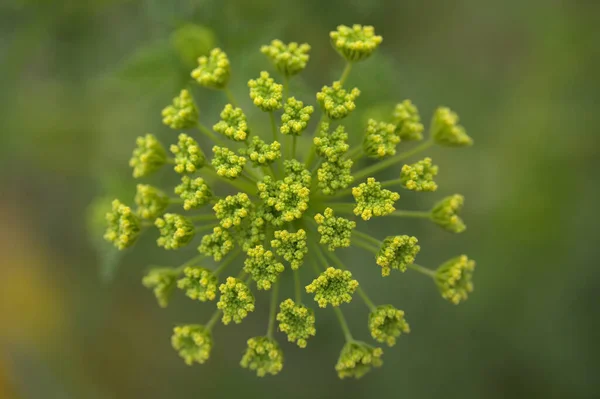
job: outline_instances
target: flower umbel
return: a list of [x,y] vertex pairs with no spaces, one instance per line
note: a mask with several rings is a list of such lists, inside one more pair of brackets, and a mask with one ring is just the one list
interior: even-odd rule
[[[355,63],[370,57],[382,41],[371,26],[340,26],[329,35],[334,48],[346,60],[341,76],[306,103],[290,89],[308,86],[292,78],[308,65],[310,45],[276,40],[261,48],[280,74],[281,85],[265,71],[247,83],[251,100],[263,112],[253,113],[235,98],[236,91],[228,87],[232,70],[227,54],[217,48],[198,60],[198,67],[190,73],[197,83],[207,88],[223,90],[215,96],[228,98],[220,114],[201,119],[190,89],[184,89],[162,112],[163,123],[173,129],[184,130],[170,146],[172,158],[153,134],[138,137],[130,163],[135,179],[148,176],[168,162],[179,175],[175,184],[165,189],[144,183],[137,186],[134,210],[118,200],[101,203],[107,226],[105,239],[121,250],[131,247],[141,233],[156,225],[160,234],[156,244],[165,249],[178,249],[191,243],[197,233],[201,238],[196,254],[177,267],[151,267],[141,282],[153,291],[160,307],[167,306],[176,286],[191,300],[216,303],[217,308],[206,323],[175,326],[172,345],[187,364],[207,362],[213,345],[213,329],[220,318],[224,325],[241,323],[257,306],[254,294],[257,290],[269,290],[270,301],[266,335],[248,339],[248,347],[240,363],[260,376],[275,375],[283,369],[283,352],[275,335],[280,333],[303,349],[315,334],[315,312],[302,301],[308,292],[320,308],[332,307],[346,342],[335,367],[339,378],[360,377],[381,364],[382,350],[355,338],[344,315],[346,305],[355,297],[365,304],[369,313],[364,332],[376,341],[393,347],[399,336],[410,331],[403,311],[391,304],[381,305],[371,301],[367,289],[354,278],[358,266],[366,273],[376,270],[354,261],[356,248],[367,251],[372,257],[370,262],[380,266],[382,276],[388,276],[392,269],[422,273],[437,287],[443,298],[458,305],[472,292],[475,262],[462,255],[445,262],[436,270],[414,263],[421,249],[418,238],[403,234],[404,224],[398,218],[414,218],[436,223],[450,232],[461,233],[466,227],[459,215],[465,199],[458,194],[440,200],[430,210],[402,209],[398,189],[412,190],[416,201],[420,192],[436,192],[438,167],[423,152],[436,144],[447,148],[470,146],[473,142],[459,123],[458,115],[445,106],[437,108],[426,131],[430,134],[422,143],[425,129],[416,106],[408,98],[397,104],[392,112],[382,101],[366,104],[365,113],[346,119],[351,113],[364,111],[356,106],[360,91],[347,83]],[[400,230],[385,238],[376,237],[378,229],[361,230],[372,217],[384,218],[387,227]],[[366,86],[365,101],[373,99],[378,89]],[[294,295],[279,297],[279,291],[293,285]],[[172,176],[160,176],[162,181],[175,181]],[[244,69],[238,76],[253,75]],[[397,277],[411,279],[410,272]],[[219,97],[205,102],[221,103]],[[255,318],[261,318],[265,312],[256,312]],[[358,81],[368,81],[368,74]],[[353,306],[352,314],[361,310]]]

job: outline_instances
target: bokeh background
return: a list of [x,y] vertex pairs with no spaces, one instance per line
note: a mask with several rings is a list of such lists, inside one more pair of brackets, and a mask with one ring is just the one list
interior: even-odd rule
[[[215,0],[5,0],[0,3],[0,353],[0,398],[228,398],[232,397],[273,398],[591,398],[600,396],[598,305],[600,288],[598,226],[600,133],[600,1],[518,0],[327,1]],[[380,237],[396,232],[418,235],[423,247],[418,262],[432,267],[457,254],[466,253],[478,261],[475,292],[467,302],[455,307],[442,300],[429,280],[415,273],[395,274],[383,281],[370,256],[358,251],[342,251],[345,260],[377,303],[392,303],[405,310],[413,332],[384,354],[385,365],[358,381],[339,381],[332,369],[344,340],[331,311],[318,311],[318,334],[305,351],[283,342],[287,365],[278,377],[261,379],[237,366],[247,338],[264,332],[267,315],[266,297],[258,296],[262,304],[241,326],[216,327],[216,344],[209,364],[187,368],[169,345],[173,323],[205,321],[213,309],[177,296],[168,309],[159,309],[153,297],[139,282],[149,264],[179,264],[194,251],[167,254],[152,247],[154,232],[143,236],[136,250],[117,257],[103,246],[96,221],[99,198],[131,198],[135,183],[126,164],[136,136],[151,131],[168,144],[176,133],[161,125],[160,111],[187,82],[196,57],[217,44],[229,52],[234,71],[232,86],[258,128],[268,128],[268,118],[250,107],[244,82],[270,66],[257,49],[272,38],[310,43],[313,47],[308,68],[294,83],[291,90],[308,101],[320,87],[338,77],[343,64],[328,42],[328,32],[339,24],[372,23],[385,40],[375,57],[355,67],[349,81],[364,92],[348,125],[359,132],[366,117],[409,97],[418,105],[426,121],[436,105],[445,104],[458,111],[476,145],[466,150],[434,149],[428,153],[441,168],[438,194],[404,195],[399,207],[425,210],[440,196],[462,192],[467,198],[464,216],[469,229],[462,235],[450,235],[426,223],[398,220],[393,224],[370,223],[369,232]],[[194,88],[205,124],[213,124],[225,100],[220,94]],[[365,307],[358,300],[344,308],[356,337],[368,338]],[[173,183],[173,175],[165,171],[149,181]]]

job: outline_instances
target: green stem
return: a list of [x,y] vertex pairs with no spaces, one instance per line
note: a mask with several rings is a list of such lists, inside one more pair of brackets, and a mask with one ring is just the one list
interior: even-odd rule
[[295,300],[298,305],[302,302],[301,285],[300,281],[299,270],[295,268],[294,272],[294,276],[295,294]]
[[272,133],[273,137],[273,141],[277,141],[277,129],[274,112],[272,111],[270,112],[269,113],[270,118]]
[[335,312],[341,328],[344,334],[345,338],[347,342],[350,342],[355,341],[354,340],[351,333],[345,318],[342,312],[338,307],[334,307],[334,312]]
[[218,218],[213,214],[202,214],[200,215],[195,215],[187,217],[190,221],[194,222],[207,221],[215,220]]
[[237,103],[231,91],[228,87],[226,87],[223,89],[226,95],[228,100],[231,104],[232,106],[237,107]]
[[346,64],[339,81],[341,82],[339,83],[343,86],[349,75],[351,71],[353,63],[352,65],[352,63],[348,61]]
[[217,276],[225,270],[229,265],[235,261],[237,257],[240,252],[240,249],[238,249],[221,263],[218,267],[213,273],[216,277]]
[[381,182],[381,186],[382,188],[389,187],[397,185],[401,185],[403,182],[401,178],[399,178],[397,179],[390,180],[383,182]]
[[374,247],[358,238],[359,237],[355,237],[352,239],[352,243],[362,248],[371,253],[376,254],[378,253],[379,249]]
[[204,255],[200,254],[202,255],[198,255],[188,260],[178,267],[175,269],[179,272],[182,272],[185,268],[194,264],[207,257]]
[[418,211],[400,210],[396,210],[387,216],[404,217],[420,218],[424,218],[428,219],[431,218],[431,212],[429,211]]
[[354,229],[352,233],[362,239],[378,247],[382,245],[381,241],[367,234],[362,232],[355,229]]
[[[308,169],[314,160],[314,159],[316,155],[316,147],[314,143],[315,142],[313,142],[309,151],[309,153],[305,161],[305,167]],[[314,133],[309,137],[313,137],[316,136],[319,130],[322,123],[326,120],[327,120],[327,116],[323,113],[317,124]]]
[[195,234],[200,234],[206,232],[204,231],[209,231],[214,229],[215,226],[216,228],[216,224],[208,224],[210,225],[205,225],[197,227],[195,227]]
[[370,166],[356,173],[355,178],[355,182],[365,177],[370,176],[378,172],[396,164],[431,147],[434,143],[433,139],[429,139],[413,149],[399,154],[394,156],[377,162]]
[[205,328],[206,329],[209,331],[211,331],[218,319],[221,314],[221,310],[216,310],[218,311],[215,311],[208,322],[206,323]]
[[221,146],[225,146],[226,144],[219,138],[208,128],[204,125],[199,122],[198,121],[197,126],[201,133],[205,135],[215,143],[220,145]]
[[268,327],[267,336],[272,339],[273,337],[275,323],[276,307],[277,306],[278,290],[279,285],[277,282],[272,288],[272,292],[270,308],[269,319]]
[[[350,159],[356,156],[356,155],[360,155],[361,158],[363,154],[364,155],[365,154],[361,152],[362,148],[362,145],[357,145],[359,146],[354,147],[344,154],[345,159]],[[356,158],[354,159],[358,159],[360,158]]]
[[292,137],[292,155],[291,159],[296,159],[297,140],[297,136],[295,135],[294,135]]
[[257,190],[255,184],[249,184],[243,181],[235,179],[235,180],[224,178],[218,175],[212,166],[208,166],[210,167],[203,168],[206,173],[210,175],[214,178],[226,183],[240,190],[252,195],[256,194]]
[[409,264],[408,267],[423,274],[427,275],[433,278],[435,277],[436,273],[435,271],[416,264]]
[[183,204],[184,202],[185,201],[181,198],[177,197],[172,197],[174,198],[169,198],[169,204],[173,204],[174,205],[179,204]]
[[284,89],[284,93],[283,102],[285,103],[287,99],[289,96],[289,78],[288,76],[284,74],[284,85],[283,83]]

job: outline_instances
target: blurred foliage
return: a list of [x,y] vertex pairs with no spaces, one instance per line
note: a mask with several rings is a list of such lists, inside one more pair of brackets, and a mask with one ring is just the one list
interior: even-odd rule
[[[596,398],[600,354],[596,326],[599,279],[597,240],[599,191],[598,176],[600,67],[598,1],[533,0],[529,1],[375,1],[171,0],[10,0],[0,3],[0,179],[3,188],[0,203],[0,398],[66,397],[236,397],[371,397],[550,398]],[[404,310],[412,331],[384,354],[385,366],[359,381],[338,381],[333,368],[339,350],[327,337],[340,334],[332,315],[317,316],[318,335],[305,351],[281,340],[287,364],[280,376],[260,381],[237,366],[248,337],[262,333],[267,309],[257,310],[244,326],[218,327],[212,360],[203,366],[186,367],[169,345],[172,324],[196,321],[211,310],[177,295],[167,312],[161,311],[139,281],[149,264],[167,264],[168,256],[153,247],[154,235],[142,236],[135,254],[125,253],[118,269],[102,268],[101,246],[86,234],[87,219],[94,226],[92,203],[97,196],[132,198],[134,186],[127,163],[136,136],[150,131],[166,142],[174,142],[176,135],[161,125],[160,111],[188,82],[192,60],[217,44],[229,53],[233,68],[232,85],[253,126],[268,126],[265,116],[251,107],[245,82],[263,69],[274,72],[259,48],[274,38],[307,42],[312,46],[310,63],[290,89],[298,98],[314,104],[314,93],[339,74],[342,62],[329,45],[327,33],[340,23],[372,23],[384,39],[379,53],[355,69],[348,82],[363,91],[350,121],[364,127],[365,121],[409,97],[425,117],[441,104],[456,110],[476,145],[460,152],[437,149],[428,154],[441,167],[437,180],[441,196],[460,192],[467,198],[463,215],[469,229],[459,239],[422,223],[370,227],[375,235],[408,234],[417,236],[422,247],[418,262],[433,266],[443,261],[439,254],[466,253],[478,262],[474,294],[457,308],[440,299],[429,282],[417,275],[396,275],[383,282],[372,257],[353,250],[340,250],[359,280],[381,300],[385,298]],[[191,85],[203,121],[215,123],[226,98]],[[355,303],[348,305],[351,327],[368,337],[366,310]],[[401,201],[405,209],[434,204],[428,193],[404,193]],[[118,275],[109,285],[98,276],[112,270]],[[350,139],[358,144],[360,129],[352,129]],[[156,181],[174,180],[170,173],[155,176]],[[182,262],[194,251],[181,253]]]

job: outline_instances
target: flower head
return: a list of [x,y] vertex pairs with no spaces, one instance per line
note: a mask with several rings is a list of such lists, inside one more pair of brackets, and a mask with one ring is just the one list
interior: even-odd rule
[[266,166],[271,164],[281,157],[281,150],[280,152],[281,144],[277,141],[268,144],[257,136],[253,136],[251,141],[247,144],[247,148],[242,148],[239,153],[248,157],[254,166]]
[[333,251],[337,248],[342,247],[349,247],[351,243],[351,232],[356,226],[356,222],[340,217],[334,217],[333,209],[329,208],[325,208],[324,214],[317,213],[314,218],[318,225],[318,231],[321,236],[320,243],[328,246],[329,251]]
[[178,143],[171,145],[170,150],[175,155],[175,163],[174,170],[178,173],[183,174],[195,172],[203,166],[205,161],[204,155],[197,142],[185,133],[181,133],[178,137]]
[[468,294],[473,291],[473,287],[472,278],[475,267],[475,261],[471,260],[465,255],[461,255],[447,261],[438,268],[435,273],[435,280],[442,297],[454,304],[458,304],[468,298]]
[[274,238],[271,242],[271,246],[275,249],[276,253],[290,263],[291,268],[294,270],[298,269],[302,265],[304,257],[308,252],[307,241],[307,235],[305,230],[301,229],[294,233],[284,230],[274,231]]
[[172,104],[163,109],[162,113],[163,119],[163,123],[173,129],[186,129],[194,127],[198,122],[198,111],[189,90],[184,89],[180,92],[179,96],[174,98]]
[[187,365],[192,365],[194,362],[202,364],[209,359],[213,343],[212,335],[209,329],[201,325],[181,325],[174,328],[171,340],[173,348],[178,352],[180,357],[183,358]]
[[167,154],[164,148],[154,135],[150,134],[146,134],[145,136],[138,137],[136,140],[136,147],[128,164],[133,168],[133,177],[138,178],[147,176],[157,170],[165,164],[167,160]]
[[135,201],[137,208],[136,212],[139,217],[143,219],[154,219],[162,214],[169,204],[169,199],[168,195],[158,188],[148,185],[138,184],[136,192]]
[[326,113],[329,118],[335,120],[344,118],[350,114],[356,107],[355,101],[360,94],[360,90],[357,88],[353,88],[349,93],[344,89],[339,81],[335,81],[331,86],[323,86],[322,90],[316,94],[316,98],[324,112]]
[[380,367],[384,362],[380,359],[384,352],[379,348],[373,347],[365,343],[356,341],[350,341],[345,344],[341,352],[336,365],[335,368],[338,374],[339,378],[343,379],[349,377],[360,378],[370,371],[372,367]]
[[468,136],[463,126],[459,125],[459,119],[458,115],[446,107],[439,107],[434,114],[431,126],[431,134],[433,138],[438,145],[452,147],[460,147],[471,146],[473,142],[472,138]]
[[261,48],[261,52],[269,58],[279,72],[287,76],[293,76],[300,72],[305,68],[309,58],[310,45],[305,43],[301,44],[294,42],[287,44],[284,43],[280,40],[274,39],[270,45],[263,45]]
[[218,226],[213,229],[213,233],[203,236],[200,246],[198,248],[199,252],[207,256],[212,256],[217,263],[219,261],[233,249],[234,245],[233,238],[229,232],[221,227]]
[[198,59],[199,66],[191,72],[191,76],[202,86],[215,89],[223,89],[229,81],[231,70],[229,59],[225,53],[220,48],[216,48],[210,51],[209,57],[203,56]]
[[289,342],[294,342],[301,348],[305,348],[307,344],[307,339],[316,334],[315,323],[315,318],[313,310],[301,304],[297,304],[291,299],[287,299],[280,304],[280,310],[276,317],[276,318],[279,323],[279,329],[287,335]]
[[396,146],[400,141],[400,137],[395,132],[396,125],[383,122],[378,122],[372,119],[369,119],[367,128],[363,144],[364,151],[369,157],[376,158],[382,158],[396,154]]
[[331,43],[336,50],[349,62],[356,62],[367,58],[375,51],[382,41],[382,37],[375,34],[373,26],[364,26],[356,24],[351,27],[343,25],[338,26],[336,31],[330,32]]
[[414,191],[436,191],[438,187],[433,178],[438,174],[438,166],[432,164],[432,159],[428,157],[411,165],[404,165],[402,168],[400,177],[404,188]]
[[157,218],[154,223],[160,232],[160,236],[157,240],[157,245],[168,250],[174,249],[178,249],[186,245],[191,241],[195,234],[195,229],[193,223],[188,219],[183,216],[177,214],[167,213],[161,218]]
[[233,321],[238,324],[251,312],[255,310],[255,300],[253,295],[246,283],[241,280],[232,277],[228,277],[225,283],[224,283],[219,286],[219,290],[221,294],[217,306],[223,313],[222,322],[226,325]]
[[180,273],[176,270],[171,268],[153,268],[142,278],[142,284],[147,288],[153,289],[154,294],[160,307],[164,308],[167,307],[178,277]]
[[183,201],[183,208],[186,210],[194,209],[202,206],[208,203],[212,198],[212,192],[206,183],[204,179],[200,177],[194,178],[184,175],[181,180],[181,184],[175,187],[174,191]]
[[140,232],[140,221],[131,208],[123,204],[118,200],[115,199],[112,203],[112,210],[106,214],[107,229],[104,236],[105,240],[111,242],[120,250],[127,248],[134,244],[138,237]]
[[247,251],[265,240],[267,223],[264,217],[264,210],[260,208],[251,213],[249,217],[245,219],[241,226],[237,230],[236,238],[243,251]]
[[213,151],[214,156],[210,164],[215,168],[217,175],[231,179],[236,179],[242,172],[247,160],[245,157],[236,155],[234,152],[224,147],[214,146],[212,151]]
[[264,336],[250,338],[247,342],[247,349],[241,360],[240,365],[243,367],[256,372],[257,376],[263,377],[267,374],[276,375],[283,369],[283,353],[278,344],[274,339]]
[[216,217],[220,220],[220,224],[223,228],[228,229],[233,226],[239,226],[244,218],[248,217],[252,211],[253,206],[252,202],[246,193],[237,193],[239,194],[227,196],[226,198],[220,200],[214,205],[213,210],[215,211]]
[[384,241],[376,257],[376,263],[382,267],[382,276],[389,276],[391,269],[396,269],[402,272],[406,271],[408,265],[412,264],[420,250],[417,238],[404,235],[387,237]]
[[303,102],[295,99],[294,97],[289,97],[284,106],[284,112],[281,117],[281,123],[280,132],[285,135],[290,135],[299,136],[307,127],[314,109],[314,106],[304,106]]
[[351,185],[354,180],[354,178],[351,173],[351,169],[353,165],[353,161],[351,159],[343,160],[339,159],[336,161],[327,161],[322,163],[317,171],[318,187],[324,195],[334,195],[339,190],[344,189]]
[[405,334],[410,333],[410,328],[404,317],[404,312],[391,305],[383,305],[379,306],[369,314],[369,320],[368,324],[371,332],[371,336],[378,342],[385,343],[390,347],[395,345],[397,337],[404,333]]
[[352,273],[346,270],[336,269],[330,266],[315,279],[306,288],[306,293],[314,293],[314,300],[318,303],[319,307],[325,308],[330,303],[334,308],[344,303],[349,303],[352,299],[352,295],[358,286],[358,281],[352,279]]
[[351,190],[356,202],[356,206],[354,209],[354,214],[362,217],[363,220],[368,220],[373,216],[382,216],[387,215],[395,211],[394,203],[400,198],[400,195],[396,193],[381,187],[381,183],[377,182],[374,178],[368,178],[366,183],[362,183]]
[[224,108],[220,115],[221,120],[213,126],[214,131],[223,135],[234,141],[245,141],[249,134],[249,129],[246,116],[241,108],[237,108],[230,104],[227,104]]
[[255,79],[251,79],[248,83],[248,87],[250,88],[250,97],[255,105],[265,112],[270,112],[282,108],[283,86],[280,84],[275,83],[274,79],[270,77],[269,73],[265,71],[262,71],[259,78]]
[[433,208],[431,215],[431,219],[437,224],[446,230],[455,233],[460,233],[466,230],[466,226],[463,221],[458,215],[464,204],[464,196],[457,194],[447,197],[438,202]]
[[303,213],[308,209],[311,177],[309,172],[297,161],[285,161],[284,164],[286,173],[284,180],[275,180],[269,176],[266,176],[263,181],[258,183],[259,197],[262,199],[265,206],[265,219],[275,226],[280,226],[284,223],[301,218]]
[[419,113],[417,108],[413,105],[411,101],[407,99],[396,105],[393,114],[393,119],[392,123],[396,126],[395,132],[401,140],[412,141],[418,141],[423,139],[423,133],[424,128],[421,122]]
[[347,144],[348,136],[343,125],[339,125],[333,132],[329,132],[329,122],[322,122],[319,128],[319,135],[313,139],[313,140],[317,154],[321,156],[330,162],[336,162],[348,151],[349,145]]
[[256,247],[250,248],[247,252],[247,257],[244,264],[244,271],[249,274],[256,283],[258,290],[269,290],[272,285],[276,283],[280,274],[284,271],[284,267],[282,263],[278,262],[271,250],[267,250],[261,245],[257,245]]
[[177,287],[185,292],[186,296],[194,300],[198,300],[202,302],[211,301],[215,299],[217,290],[217,285],[218,281],[217,277],[212,271],[202,267],[196,266],[186,266],[183,271],[183,277],[177,281]]

